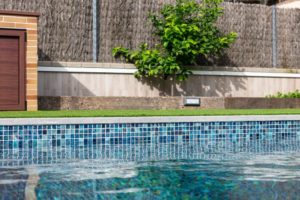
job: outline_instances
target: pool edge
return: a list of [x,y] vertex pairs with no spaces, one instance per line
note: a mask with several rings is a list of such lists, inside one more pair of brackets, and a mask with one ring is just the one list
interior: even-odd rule
[[247,121],[300,121],[300,115],[250,115],[248,116],[187,116],[175,117],[177,116],[172,117],[168,116],[169,117],[108,117],[86,118],[4,118],[0,119],[0,126],[11,125],[42,125],[65,124],[100,124],[123,123],[165,123],[188,122],[223,122],[240,121],[238,122]]

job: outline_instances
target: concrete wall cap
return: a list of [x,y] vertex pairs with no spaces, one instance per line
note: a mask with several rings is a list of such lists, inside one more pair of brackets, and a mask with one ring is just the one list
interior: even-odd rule
[[277,116],[262,115],[258,116],[254,115],[252,116],[193,116],[171,117],[119,117],[97,118],[46,118],[48,119],[43,118],[33,119],[35,118],[23,119],[0,119],[0,125],[45,125],[66,124],[97,124],[110,123],[108,124],[117,123],[164,123],[197,122],[232,122],[255,121],[300,121],[300,115],[275,115]]

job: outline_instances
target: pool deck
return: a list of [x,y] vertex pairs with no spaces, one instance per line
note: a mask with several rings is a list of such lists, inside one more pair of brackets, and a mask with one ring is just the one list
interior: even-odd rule
[[194,122],[225,122],[236,121],[240,122],[245,121],[300,121],[300,115],[254,115],[250,116],[194,116],[172,117],[112,117],[88,118],[19,118],[21,119],[15,118],[6,118],[0,119],[0,126],[11,125],[43,125],[66,124],[101,124],[124,123],[159,123]]

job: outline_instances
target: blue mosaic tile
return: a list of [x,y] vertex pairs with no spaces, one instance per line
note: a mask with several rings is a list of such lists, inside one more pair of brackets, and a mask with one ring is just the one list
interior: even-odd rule
[[0,126],[0,153],[9,150],[13,150],[35,148],[41,149],[74,147],[75,148],[90,147],[94,145],[123,145],[127,144],[134,145],[145,144],[198,143],[205,144],[228,143],[245,145],[250,142],[258,140],[267,142],[274,141],[278,141],[287,138],[293,138],[300,141],[300,121],[252,121],[250,122],[217,122],[173,123],[146,123],[140,124],[136,123],[108,124],[101,124],[49,125],[4,126]]

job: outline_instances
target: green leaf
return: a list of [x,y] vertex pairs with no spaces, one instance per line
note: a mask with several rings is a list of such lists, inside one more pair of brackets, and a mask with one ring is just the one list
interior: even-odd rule
[[[159,43],[153,48],[149,48],[148,43],[141,43],[139,50],[131,50],[121,47],[117,47],[112,50],[112,54],[116,57],[121,57],[126,59],[129,63],[134,63],[138,71],[135,75],[137,77],[158,77],[164,79],[170,76],[176,76],[177,80],[182,81],[186,80],[192,73],[185,66],[194,64],[199,55],[206,57],[220,54],[224,49],[229,48],[232,43],[236,40],[237,34],[233,32],[223,35],[216,25],[218,18],[224,12],[221,6],[222,0],[203,0],[200,4],[195,0],[176,0],[175,4],[168,4],[164,5],[159,14],[151,13],[149,18],[153,25],[155,34],[159,39]],[[290,96],[296,96],[295,94]]]

